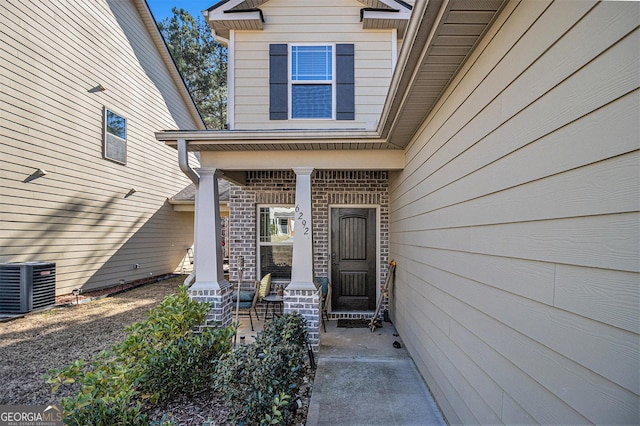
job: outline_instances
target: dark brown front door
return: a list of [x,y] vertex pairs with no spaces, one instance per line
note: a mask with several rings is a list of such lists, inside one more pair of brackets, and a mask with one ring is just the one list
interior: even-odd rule
[[331,224],[332,302],[332,311],[366,311],[375,309],[376,299],[376,210],[371,208],[334,208],[331,212]]

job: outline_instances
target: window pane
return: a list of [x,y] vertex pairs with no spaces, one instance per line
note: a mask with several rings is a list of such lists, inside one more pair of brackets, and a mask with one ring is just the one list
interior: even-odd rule
[[260,278],[269,273],[272,273],[272,279],[291,279],[291,273],[293,245],[280,245],[276,246],[260,246],[260,267],[261,265]]
[[332,46],[292,46],[292,80],[297,81],[308,80],[321,80],[332,81]]
[[122,139],[126,139],[126,119],[118,115],[107,109],[106,112],[106,124],[107,132],[111,134],[119,137]]
[[332,85],[315,85],[292,85],[292,118],[332,118]]
[[259,221],[260,242],[293,243],[293,233],[294,211],[294,207],[261,207],[259,213]]

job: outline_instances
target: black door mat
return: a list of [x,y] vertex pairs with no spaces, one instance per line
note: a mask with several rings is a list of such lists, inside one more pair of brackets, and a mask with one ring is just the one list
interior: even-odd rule
[[368,319],[338,319],[337,326],[339,328],[368,328],[369,326],[370,320]]

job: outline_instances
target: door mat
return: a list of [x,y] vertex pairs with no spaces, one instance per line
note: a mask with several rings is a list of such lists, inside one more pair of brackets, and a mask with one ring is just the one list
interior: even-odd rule
[[370,320],[368,319],[338,319],[337,326],[339,328],[368,328]]

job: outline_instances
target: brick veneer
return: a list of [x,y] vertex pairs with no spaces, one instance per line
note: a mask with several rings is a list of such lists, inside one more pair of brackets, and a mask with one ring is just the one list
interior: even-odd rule
[[307,323],[309,342],[313,350],[317,352],[319,348],[320,299],[318,292],[311,290],[285,290],[284,295],[284,314],[298,312],[306,319]]
[[201,331],[203,327],[212,326],[218,326],[227,327],[232,324],[232,286],[227,286],[219,289],[203,290],[189,290],[190,298],[202,302],[211,303],[211,308],[207,316],[205,323],[199,327]]
[[[378,228],[380,255],[379,286],[383,285],[386,277],[389,259],[389,214],[388,171],[344,171],[316,170],[312,176],[312,199],[314,259],[314,276],[328,276],[329,262],[330,206],[378,206],[380,213]],[[243,276],[244,281],[258,279],[256,268],[257,238],[257,205],[295,205],[295,172],[290,171],[256,171],[248,172],[246,186],[231,185],[229,206],[230,210],[229,248],[230,252],[230,281],[237,281],[237,263],[239,256],[244,256],[245,270]],[[331,317],[336,318],[341,314],[334,313]],[[350,314],[344,313],[345,318]],[[304,296],[299,297],[313,297],[309,295]],[[383,309],[387,306],[385,301]]]

